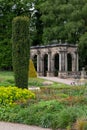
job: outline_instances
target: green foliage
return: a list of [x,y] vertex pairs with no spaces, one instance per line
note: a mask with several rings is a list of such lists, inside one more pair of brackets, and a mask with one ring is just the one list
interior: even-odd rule
[[30,86],[42,87],[43,86],[43,82],[44,80],[43,79],[35,78],[29,78],[29,86]]
[[76,106],[70,107],[64,105],[64,104],[57,102],[59,101],[52,100],[54,101],[39,102],[41,103],[34,104],[28,107],[24,107],[24,108],[20,106],[16,106],[11,109],[7,107],[7,108],[4,107],[3,109],[1,106],[0,111],[0,120],[4,120],[13,122],[17,122],[31,125],[36,125],[47,128],[49,127],[54,129],[55,130],[59,128],[66,128],[68,126],[72,126],[80,116],[80,119],[84,114],[86,119],[87,117],[87,106],[85,105],[81,106],[80,104],[80,106]]
[[13,16],[13,13],[11,13],[10,6],[10,4],[8,4],[8,0],[7,1],[3,0],[0,0],[0,61],[1,61],[0,65],[0,69],[3,70],[11,70],[12,68],[12,48],[11,50],[12,46],[11,41],[12,29],[10,28],[12,28],[11,24]]
[[[32,0],[26,0],[22,1],[17,0],[13,1],[5,0],[0,0],[0,10],[1,8],[0,15],[0,39],[0,59],[1,63],[0,65],[0,69],[10,69],[12,68],[12,64],[11,59],[12,59],[11,54],[11,44],[12,28],[11,23],[13,18],[17,16],[28,16],[31,18],[30,31],[31,35],[30,38],[33,45],[42,44],[50,44],[49,40],[50,41],[55,39],[59,40],[60,38],[63,42],[66,40],[70,43],[76,44],[76,41],[80,41],[80,37],[82,37],[87,31],[87,0],[72,0],[68,1],[62,0],[53,0],[55,1],[49,0],[45,0],[47,1],[41,0],[36,1]],[[82,66],[84,65],[82,60],[85,59],[81,56],[83,55],[81,52],[80,54],[81,58],[81,62],[80,65]],[[84,57],[86,57],[85,52],[86,54],[86,50],[85,49],[84,53]],[[34,3],[34,7],[36,8],[32,8],[33,4],[31,3]]]
[[53,125],[52,123],[54,129],[61,128],[66,128],[67,126],[72,124],[72,122],[75,122],[76,116],[75,112],[71,109],[70,113],[68,110],[70,109],[66,110],[67,109],[63,110],[59,113],[61,114],[57,114],[56,117],[57,118],[53,121]]
[[14,82],[13,72],[11,71],[0,71],[0,86],[14,86],[15,85]]
[[[68,1],[60,0],[48,0],[44,1],[38,0],[35,5],[35,7],[38,11],[41,14],[39,19],[41,20],[42,24],[41,23],[43,31],[42,36],[43,44],[52,44],[52,42],[51,41],[56,39],[57,40],[59,41],[61,39],[63,43],[67,40],[68,43],[71,44],[76,44],[78,40],[78,44],[79,43],[81,39],[79,38],[84,37],[84,33],[86,33],[87,31],[87,13],[87,0],[79,1],[81,0],[72,0]],[[86,65],[87,58],[85,45],[83,42],[84,49],[85,47],[84,52],[83,51],[83,50],[80,46],[80,51],[82,51],[83,53],[80,53],[81,59],[80,66]],[[85,60],[83,63],[83,59]]]
[[[83,29],[85,20],[83,19],[81,9],[85,10],[82,12],[87,12],[85,11],[86,9],[86,1],[78,2],[78,0],[77,0],[73,2],[73,0],[69,1],[66,1],[54,0],[54,2],[51,0],[43,1],[41,2],[40,0],[37,2],[37,6],[36,6],[39,11],[40,11],[41,15],[41,19],[44,25],[43,32],[43,37],[44,43],[48,43],[50,40],[59,39],[57,40],[62,39],[62,41],[66,40],[67,38],[68,42],[72,43],[76,43],[77,40],[79,40],[80,34],[78,33],[83,33]],[[48,7],[49,5],[49,9]],[[85,17],[86,19],[86,16]]]
[[13,58],[12,56],[13,62],[13,67],[15,78],[15,82],[16,86],[24,88],[27,88],[28,86],[28,77],[29,61],[29,53],[30,49],[29,40],[29,21],[28,17],[24,17],[20,16],[22,17],[17,17],[13,19],[12,26],[12,38],[13,42],[12,46],[12,50],[13,56],[12,54]]
[[0,63],[1,61],[0,66],[0,70],[11,70],[12,68],[12,56],[11,58],[12,53],[11,42],[9,39],[5,39],[1,42],[0,40]]
[[[78,124],[79,127],[83,125],[84,124],[84,120],[81,119],[85,119],[86,122],[87,116],[87,85],[83,86],[71,86],[58,83],[53,83],[52,85],[48,85],[48,86],[43,85],[44,80],[43,79],[35,78],[30,78],[29,83],[30,86],[39,86],[40,88],[40,90],[39,91],[35,91],[35,94],[34,94],[27,90],[15,87],[0,87],[0,93],[1,97],[0,98],[1,99],[3,104],[4,105],[0,104],[0,120],[14,122],[22,123],[31,125],[35,125],[47,128],[51,128],[55,130],[59,129],[66,129],[73,128],[73,126],[77,123],[78,119],[80,123],[80,121],[83,123]],[[13,83],[13,77],[12,79],[13,73],[11,72],[0,72],[0,81],[5,80],[11,83]],[[83,126],[84,130],[86,130],[87,126],[85,125]],[[12,103],[12,105],[8,105],[10,103]],[[13,105],[14,103],[17,105]],[[29,92],[29,97],[28,95]],[[7,101],[6,99],[7,97]]]
[[11,79],[5,80],[1,79],[0,84],[0,86],[6,86],[4,87],[10,86],[14,86],[15,84],[13,79]]
[[29,75],[28,73],[29,77],[30,78],[36,78],[37,77],[37,73],[34,66],[33,62],[30,58],[29,65],[29,73],[28,71]]
[[79,49],[80,57],[81,67],[85,67],[87,71],[87,63],[86,65],[87,61],[87,32],[85,32],[80,38]]
[[23,89],[15,87],[10,87],[12,86],[6,87],[2,86],[1,88],[0,86],[0,104],[1,108],[3,106],[10,106],[8,105],[13,106],[17,104],[23,104],[27,102],[27,100],[34,98],[35,98],[35,95],[30,91],[26,89]]
[[9,0],[11,1],[7,0],[0,0],[0,70],[11,70],[12,68],[12,44],[11,40],[12,34],[12,19],[17,16],[21,16],[19,15],[24,16],[24,15],[26,16],[30,16],[32,12],[33,11],[30,11],[31,6],[32,8],[32,0],[23,0],[25,1],[17,0],[13,1]]

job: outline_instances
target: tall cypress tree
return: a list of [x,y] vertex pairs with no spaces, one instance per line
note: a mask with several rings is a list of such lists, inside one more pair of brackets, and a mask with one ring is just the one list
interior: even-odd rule
[[28,76],[29,60],[29,52],[30,48],[29,39],[29,19],[28,17],[18,16],[20,17],[15,17],[12,22],[12,42],[13,40],[12,49],[13,54],[12,52],[13,65],[13,69],[15,78],[15,85],[22,88],[27,88],[28,86]]

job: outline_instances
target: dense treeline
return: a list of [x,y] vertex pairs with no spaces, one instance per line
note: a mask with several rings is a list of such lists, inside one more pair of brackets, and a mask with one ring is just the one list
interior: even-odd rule
[[31,0],[30,3],[26,0],[24,2],[20,0],[0,0],[0,69],[4,70],[5,69],[7,70],[12,69],[12,39],[11,41],[12,35],[12,21],[14,17],[19,16],[29,16],[30,18],[31,12],[29,9],[33,6],[32,5]]
[[23,1],[19,0],[12,1],[6,0],[1,0],[0,5],[1,10],[0,15],[1,23],[0,27],[1,31],[0,38],[0,62],[1,60],[0,68],[5,68],[3,69],[10,68],[11,68],[11,35],[12,26],[11,28],[12,19],[16,16],[21,15],[25,15],[29,16],[31,20],[30,25],[30,29],[31,37],[30,37],[32,45],[43,44],[49,44],[51,40],[62,40],[62,42],[66,41],[70,44],[78,44],[79,46],[80,62],[80,66],[87,66],[87,20],[87,0],[53,0],[27,0]]
[[54,0],[42,0],[44,1],[38,0],[36,4],[36,7],[38,11],[41,15],[40,20],[42,20],[43,26],[43,31],[42,38],[43,44],[49,44],[51,40],[53,40],[55,39],[59,41],[61,38],[62,42],[66,41],[70,44],[78,44],[79,48],[80,62],[80,67],[85,66],[86,68],[87,64],[87,0]]
[[63,41],[67,40],[70,43],[74,43],[74,44],[78,41],[82,34],[83,35],[87,30],[87,18],[86,20],[87,14],[87,0],[79,1],[81,0],[68,0],[70,1],[64,0],[46,0],[42,2],[40,1],[42,0],[38,0],[38,5],[36,6],[41,14],[41,19],[43,23],[43,41],[46,43],[50,41],[50,40],[57,39],[57,40],[61,39]]

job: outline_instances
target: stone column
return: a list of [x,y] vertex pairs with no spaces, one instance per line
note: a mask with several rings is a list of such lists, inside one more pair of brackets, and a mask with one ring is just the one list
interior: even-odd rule
[[62,59],[61,53],[61,51],[59,54],[59,71],[63,70],[61,68]]
[[44,76],[44,60],[42,56],[40,55],[42,54],[38,55],[37,60],[37,66],[38,72],[38,76]]
[[48,72],[52,71],[51,70],[51,52],[49,52],[48,55]]
[[65,54],[66,53],[62,52],[62,57],[61,68],[64,73],[65,70]]
[[65,70],[67,73],[67,52],[65,52]]
[[76,70],[76,57],[75,52],[72,56],[72,71],[75,72]]
[[58,76],[63,78],[64,76],[64,79],[67,75],[67,51],[63,50],[61,52],[60,50],[59,57],[59,72]]
[[75,72],[75,61],[76,60],[72,59],[72,72]]
[[51,52],[48,52],[48,66],[47,77],[51,76]]
[[38,54],[37,57],[37,75],[40,76],[39,73],[40,75],[40,54]]
[[55,58],[51,57],[51,67],[50,76],[52,76],[53,78],[54,74],[54,68],[55,70],[54,65],[54,59]]
[[62,50],[59,54],[59,71],[65,71],[65,52],[63,51]]
[[41,69],[41,73],[43,77],[44,75],[44,57],[41,57],[41,63],[40,61]]
[[79,64],[78,60],[79,60],[78,56],[78,52],[76,52],[76,71],[79,71]]

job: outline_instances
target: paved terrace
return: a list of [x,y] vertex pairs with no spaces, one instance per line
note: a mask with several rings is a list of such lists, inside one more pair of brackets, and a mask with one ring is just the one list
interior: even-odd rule
[[38,77],[40,78],[52,81],[62,83],[69,85],[71,85],[72,82],[74,82],[74,79],[63,79],[56,77]]
[[1,122],[0,123],[0,130],[50,130],[52,129],[41,128],[39,127],[26,125],[15,123]]

